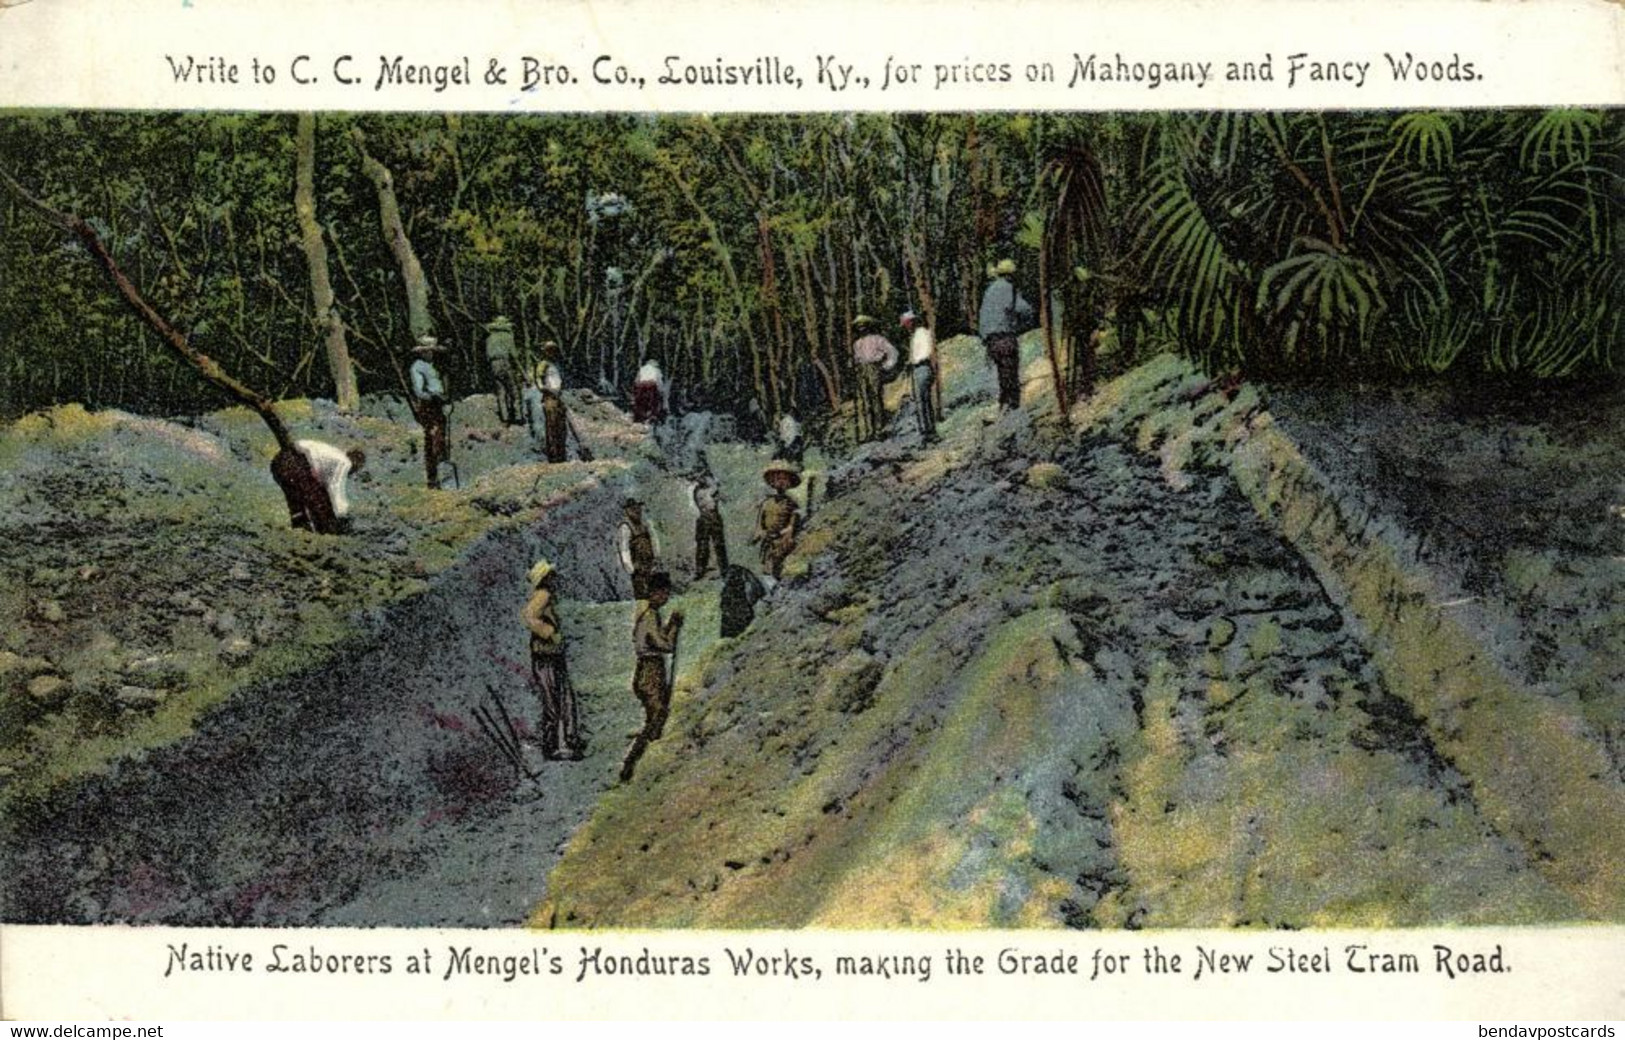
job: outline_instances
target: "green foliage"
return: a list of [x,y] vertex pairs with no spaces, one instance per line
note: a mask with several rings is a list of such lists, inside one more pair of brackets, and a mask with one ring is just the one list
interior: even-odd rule
[[1166,118],[1156,126],[1145,188],[1130,209],[1162,309],[1171,316],[1177,345],[1212,368],[1286,374],[1477,372],[1547,378],[1616,368],[1620,343],[1619,178],[1625,156],[1618,114],[1565,109],[1546,112],[1351,114],[1246,114]]
[[[1012,256],[1030,293],[1047,276],[1070,342],[1104,315],[1126,361],[1151,332],[1213,368],[1262,372],[1485,372],[1547,378],[1616,368],[1621,340],[1620,203],[1625,144],[1617,111],[1061,115],[841,114],[715,116],[323,114],[316,120],[316,208],[328,242],[334,287],[364,392],[398,392],[409,335],[404,291],[350,133],[357,127],[393,177],[408,232],[425,267],[434,332],[452,349],[443,366],[456,394],[490,389],[483,325],[498,312],[513,318],[521,350],[558,340],[571,382],[621,394],[644,357],[659,357],[685,405],[775,414],[824,411],[851,394],[850,321],[858,313],[925,312],[943,338],[972,328],[988,262]],[[147,299],[228,371],[275,396],[331,395],[294,213],[294,116],[278,114],[31,112],[0,116],[0,153],[10,174],[51,205],[90,218]],[[67,401],[159,412],[203,411],[223,402],[168,355],[109,288],[82,250],[8,194],[0,205],[0,416]]]

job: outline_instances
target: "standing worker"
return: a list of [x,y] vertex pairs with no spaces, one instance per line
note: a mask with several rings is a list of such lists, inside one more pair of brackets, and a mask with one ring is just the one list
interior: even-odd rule
[[801,483],[800,467],[783,460],[774,460],[763,471],[764,481],[773,489],[773,493],[766,497],[759,507],[757,529],[751,541],[759,545],[763,569],[776,581],[781,580],[784,561],[794,547],[800,524],[799,507],[787,492]]
[[633,387],[632,418],[634,422],[657,424],[667,415],[669,385],[657,360],[651,358],[644,361],[636,374]]
[[[324,485],[340,533],[348,532],[350,525],[349,514],[350,508],[347,496],[347,481],[350,474],[363,470],[366,460],[364,452],[358,448],[342,451],[333,445],[313,440],[298,440],[295,446],[305,456],[316,479]],[[294,526],[302,526],[296,518]]]
[[1016,271],[1015,262],[1009,259],[1002,259],[993,268],[993,280],[984,292],[979,313],[978,330],[988,354],[997,371],[1000,410],[1007,411],[1019,408],[1021,391],[1018,335],[1032,327],[1034,311],[1009,279]]
[[923,442],[929,444],[937,441],[935,406],[933,391],[936,381],[935,363],[936,343],[933,330],[911,310],[905,312],[900,319],[901,325],[910,336],[909,349],[910,379],[917,420]]
[[558,361],[558,345],[550,339],[542,345],[540,359],[534,369],[526,393],[526,416],[532,439],[536,440],[538,420],[541,424],[545,456],[550,463],[563,463],[567,457],[568,413],[562,397],[563,377]]
[[883,394],[884,372],[888,372],[895,367],[898,357],[895,346],[877,331],[877,322],[867,315],[860,315],[853,321],[853,328],[859,337],[853,344],[853,360],[857,374],[858,398],[859,440],[869,440],[879,436],[885,424],[885,411]]
[[728,570],[728,558],[723,518],[720,512],[720,490],[714,475],[707,469],[693,485],[691,496],[697,512],[695,527],[695,581],[708,572],[713,551],[716,559],[719,577]]
[[530,635],[532,682],[541,704],[540,740],[544,758],[580,761],[585,756],[585,742],[581,735],[576,697],[567,671],[564,640],[558,617],[553,566],[545,560],[540,560],[530,570],[528,576],[533,591],[521,615]]
[[655,572],[658,560],[658,549],[653,532],[644,519],[642,503],[634,498],[626,498],[623,504],[624,518],[618,529],[618,555],[624,570],[630,577],[635,601],[647,598],[650,578]]
[[803,429],[793,413],[786,412],[780,419],[774,432],[775,448],[774,457],[801,465],[803,461],[806,445]]
[[428,488],[439,488],[439,465],[449,457],[446,405],[447,396],[443,379],[432,361],[433,355],[442,351],[434,336],[426,334],[420,337],[414,351],[417,357],[410,369],[413,413],[424,432],[424,452]]
[[669,713],[673,686],[675,681],[674,668],[668,668],[667,655],[674,656],[683,622],[682,612],[674,611],[668,621],[661,621],[660,610],[670,600],[671,586],[669,575],[664,572],[653,572],[648,579],[646,596],[639,599],[634,612],[633,642],[636,661],[633,677],[633,692],[644,708],[645,718],[643,727],[635,736],[624,760],[620,775],[622,781],[630,780],[637,762],[650,742],[660,738]]
[[485,345],[486,356],[496,384],[496,404],[499,420],[506,425],[522,424],[520,393],[520,377],[511,320],[504,315],[498,315],[487,326],[488,332]]

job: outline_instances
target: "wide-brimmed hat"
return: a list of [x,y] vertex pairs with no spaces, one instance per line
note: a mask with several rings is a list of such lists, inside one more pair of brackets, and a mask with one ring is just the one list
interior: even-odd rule
[[541,345],[540,350],[542,357],[556,357],[559,352],[559,344],[553,340],[546,340]]
[[511,329],[513,324],[510,318],[504,315],[499,314],[488,323],[486,327],[490,329]]
[[996,276],[1010,275],[1016,273],[1017,269],[1017,264],[1011,259],[1005,258],[998,261],[994,266],[993,271]]
[[790,487],[798,487],[801,482],[801,470],[797,464],[784,460],[773,460],[763,470],[763,476],[764,482],[768,482],[768,478],[775,473],[784,473],[792,477]]
[[854,318],[852,325],[853,329],[858,329],[874,327],[877,323],[873,317],[865,314],[861,314]]
[[528,580],[533,587],[538,585],[555,571],[553,565],[545,559],[540,559],[528,570]]
[[416,344],[412,348],[414,352],[425,353],[441,351],[445,349],[439,345],[437,339],[432,335],[425,334],[419,337]]

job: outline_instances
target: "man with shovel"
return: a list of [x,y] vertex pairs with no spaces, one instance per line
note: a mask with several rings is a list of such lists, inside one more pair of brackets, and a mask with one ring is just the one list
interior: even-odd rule
[[661,736],[669,713],[676,668],[676,655],[684,615],[675,610],[667,621],[661,620],[660,611],[672,596],[670,576],[665,571],[655,571],[647,580],[647,598],[637,601],[634,616],[633,640],[636,663],[633,678],[633,693],[643,705],[645,716],[644,726],[635,736],[623,762],[620,778],[623,782],[631,779],[637,763],[649,744]]
[[576,697],[567,671],[564,640],[558,617],[553,565],[540,559],[530,570],[528,576],[533,592],[523,611],[522,617],[530,635],[532,681],[541,704],[540,742],[544,757],[550,760],[580,761],[585,756],[585,742],[581,735]]

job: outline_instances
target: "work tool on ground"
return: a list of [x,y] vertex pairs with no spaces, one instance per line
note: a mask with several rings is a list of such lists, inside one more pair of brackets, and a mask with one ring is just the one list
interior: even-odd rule
[[519,734],[499,696],[491,689],[490,694],[499,712],[494,714],[489,707],[483,704],[476,706],[474,716],[481,730],[515,769],[516,775],[522,776],[540,787],[539,774],[525,766]]

